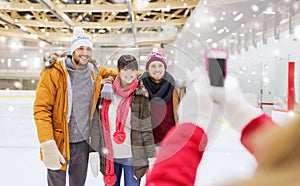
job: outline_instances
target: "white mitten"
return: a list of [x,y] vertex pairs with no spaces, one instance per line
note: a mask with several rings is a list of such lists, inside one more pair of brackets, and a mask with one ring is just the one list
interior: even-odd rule
[[180,89],[185,87],[185,81],[181,79],[176,79],[175,82],[175,87]]
[[150,172],[156,160],[156,158],[148,158],[149,166],[149,167]]
[[101,93],[101,97],[107,100],[113,100],[114,95],[112,87],[112,84],[110,83],[104,83]]
[[97,152],[91,152],[89,155],[89,161],[92,173],[95,176],[93,177],[97,177],[98,175],[99,170],[100,172],[100,160],[99,153]]
[[233,77],[228,76],[225,81],[225,116],[227,120],[233,128],[239,132],[241,132],[246,125],[254,119],[261,115],[262,115],[262,111],[249,103],[245,98],[240,88],[237,80]]
[[220,110],[219,105],[215,104],[213,100],[213,90],[211,86],[210,87],[210,82],[207,75],[205,71],[199,67],[196,67],[190,75],[191,82],[187,82],[186,93],[180,102],[178,108],[179,123],[185,123],[190,122],[195,124],[199,126],[206,131],[210,128],[216,128],[213,126],[217,126],[216,122],[218,117],[218,115]]
[[48,169],[55,170],[59,170],[65,162],[65,160],[64,158],[58,149],[55,141],[53,140],[49,140],[40,144],[42,153],[43,161],[45,165]]

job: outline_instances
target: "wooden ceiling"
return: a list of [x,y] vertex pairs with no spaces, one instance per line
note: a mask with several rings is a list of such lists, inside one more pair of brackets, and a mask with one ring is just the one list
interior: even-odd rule
[[139,0],[134,0],[130,1],[124,0],[76,0],[0,0],[0,36],[19,38],[23,40],[41,40],[49,44],[61,46],[69,45],[74,27],[82,27],[92,38],[96,46],[126,46],[130,45],[134,46],[143,45],[147,45],[155,43],[169,43],[175,40],[178,32],[180,32],[189,17],[199,2],[198,0],[159,0],[155,1]]

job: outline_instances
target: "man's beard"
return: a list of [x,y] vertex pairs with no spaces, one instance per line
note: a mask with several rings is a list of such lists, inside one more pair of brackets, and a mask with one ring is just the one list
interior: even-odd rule
[[[88,63],[88,62],[84,64],[80,62],[80,58],[78,61],[78,58],[74,57],[74,61],[77,66],[82,67],[86,67]],[[88,61],[89,61],[89,60],[88,59]]]

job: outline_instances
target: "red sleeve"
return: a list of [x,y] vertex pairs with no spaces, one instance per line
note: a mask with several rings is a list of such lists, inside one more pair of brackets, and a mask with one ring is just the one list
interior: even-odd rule
[[167,137],[163,141],[157,155],[157,159],[150,173],[149,171],[146,178],[146,186],[167,186],[190,185],[194,185],[197,169],[200,162],[202,158],[205,148],[207,144],[207,137],[203,129],[191,123],[186,123],[182,124],[179,124],[172,128],[168,133]]
[[246,126],[242,131],[241,138],[241,142],[248,150],[251,153],[257,158],[257,154],[258,155],[260,150],[263,150],[259,147],[261,147],[260,143],[261,145],[262,140],[264,140],[263,135],[269,130],[270,130],[275,127],[277,127],[279,126],[275,124],[270,117],[265,114],[263,114],[258,117],[254,119],[248,124]]

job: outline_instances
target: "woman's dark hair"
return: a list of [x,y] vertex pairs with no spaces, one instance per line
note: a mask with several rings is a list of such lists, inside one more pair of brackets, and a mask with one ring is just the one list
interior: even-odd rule
[[127,69],[131,69],[138,70],[138,63],[135,57],[131,55],[122,55],[118,60],[118,62],[117,67],[119,71],[125,68]]

